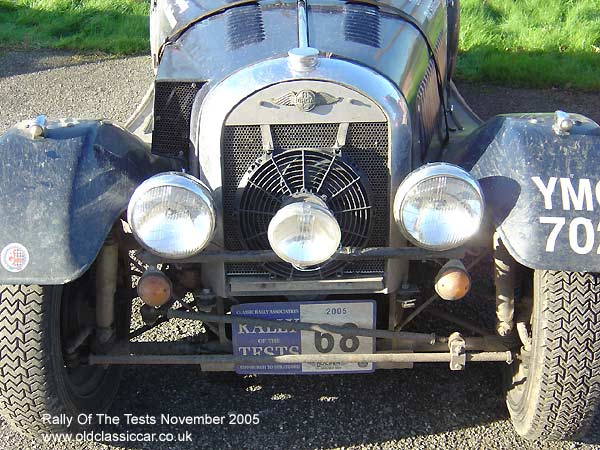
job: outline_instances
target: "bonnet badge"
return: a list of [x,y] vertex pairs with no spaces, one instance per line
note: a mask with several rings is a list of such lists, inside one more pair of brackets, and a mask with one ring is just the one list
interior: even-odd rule
[[294,106],[300,110],[306,112],[313,110],[316,106],[335,104],[343,99],[326,93],[303,90],[298,92],[289,92],[277,98],[271,100],[274,104],[282,106]]

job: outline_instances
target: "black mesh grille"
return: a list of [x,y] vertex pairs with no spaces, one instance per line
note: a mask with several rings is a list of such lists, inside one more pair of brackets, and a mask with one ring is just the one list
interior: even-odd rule
[[[367,178],[372,190],[372,220],[370,236],[365,246],[387,246],[389,233],[389,191],[388,146],[388,128],[386,123],[351,123],[348,130],[346,145],[342,150],[342,154],[350,160]],[[227,250],[242,250],[235,208],[236,192],[241,181],[247,171],[255,169],[254,164],[263,153],[260,126],[226,126],[224,130],[223,143],[223,192],[224,228]],[[271,130],[275,148],[280,149],[330,147],[335,143],[339,124],[295,124],[291,125],[272,125]],[[384,266],[383,261],[363,261],[350,264],[343,269],[344,273],[382,273]],[[265,269],[256,264],[228,264],[227,269],[228,274],[266,274]]]
[[154,126],[152,142],[152,152],[159,155],[173,157],[183,157],[187,162],[187,156],[189,149],[189,135],[192,106],[196,95],[203,83],[173,82],[158,82],[155,86],[154,119]]
[[[380,260],[364,260],[359,262],[349,263],[339,270],[340,276],[365,275],[382,275],[384,271],[384,262]],[[251,276],[270,277],[277,278],[273,274],[266,269],[264,265],[253,263],[231,263],[226,265],[226,271],[228,276]],[[298,274],[298,271],[290,271],[290,275],[295,278]],[[308,273],[309,278],[319,278]]]
[[346,144],[343,150],[344,154],[368,177],[373,193],[373,221],[371,233],[367,246],[387,246],[389,242],[389,179],[388,156],[388,130],[387,123],[355,123],[350,125],[348,132]]
[[302,148],[327,148],[332,147],[335,143],[339,124],[335,123],[313,123],[309,124],[301,124],[271,125],[271,131],[275,148],[285,149]]
[[226,247],[230,250],[242,250],[243,246],[240,241],[235,214],[235,201],[237,188],[243,176],[262,153],[262,146],[260,126],[226,126],[224,131],[223,144],[223,213],[224,229],[226,238]]

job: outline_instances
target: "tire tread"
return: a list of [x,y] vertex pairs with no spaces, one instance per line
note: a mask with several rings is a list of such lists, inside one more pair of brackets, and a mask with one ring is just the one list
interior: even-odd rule
[[57,399],[55,380],[52,375],[49,329],[46,310],[49,306],[49,299],[44,300],[46,288],[36,285],[0,285],[0,413],[7,422],[22,433],[30,435],[60,431],[57,427],[44,423],[42,418],[46,414],[57,416],[64,412]]
[[556,439],[573,439],[585,432],[591,423],[600,399],[600,280],[597,274],[556,271],[544,271],[540,273],[541,281],[541,291],[538,299],[542,301],[541,314],[544,342],[540,347],[540,357],[534,362],[542,365],[539,380],[539,393],[529,438]]

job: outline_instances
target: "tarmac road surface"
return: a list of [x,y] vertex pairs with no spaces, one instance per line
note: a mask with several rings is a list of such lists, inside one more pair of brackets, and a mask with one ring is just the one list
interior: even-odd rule
[[[473,449],[548,449],[599,448],[600,436],[597,419],[585,443],[535,443],[522,441],[514,432],[508,420],[501,389],[500,364],[470,364],[465,372],[451,372],[445,365],[424,364],[406,371],[379,371],[372,375],[357,375],[294,377],[239,376],[232,374],[204,374],[194,367],[133,367],[125,369],[120,394],[108,415],[121,419],[119,424],[99,424],[94,430],[106,433],[174,433],[161,437],[186,440],[191,437],[192,442],[136,442],[122,438],[113,446],[105,435],[105,443],[45,443],[21,437],[0,420],[0,449],[126,449],[208,448],[213,449],[311,448],[410,449],[440,448]],[[0,133],[16,122],[43,113],[53,117],[108,118],[123,122],[134,109],[152,78],[149,57],[110,59],[47,51],[0,52]],[[583,113],[600,122],[600,95],[580,94],[554,90],[541,91],[460,84],[463,95],[483,118],[503,112],[552,111],[559,109]],[[459,307],[474,311],[492,300],[485,291],[491,284],[483,270],[474,276],[483,286]],[[149,333],[147,339],[172,339],[187,333],[179,321]],[[228,417],[229,413],[257,415],[258,424],[243,425],[217,424],[215,417]],[[187,420],[204,423],[192,425],[180,422]]]

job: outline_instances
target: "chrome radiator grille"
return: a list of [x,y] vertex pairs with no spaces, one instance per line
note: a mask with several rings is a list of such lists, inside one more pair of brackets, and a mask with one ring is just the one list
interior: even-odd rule
[[[342,153],[357,166],[368,179],[372,190],[374,224],[373,222],[367,246],[387,246],[389,233],[389,180],[388,157],[388,125],[383,122],[362,122],[350,124],[345,145],[342,149]],[[223,220],[225,243],[228,250],[244,250],[240,235],[238,222],[235,212],[236,193],[243,176],[263,152],[260,126],[256,125],[225,126],[222,145],[223,159]],[[271,125],[271,131],[275,148],[285,150],[297,148],[328,148],[335,144],[339,123],[312,123],[310,124]],[[360,261],[344,267],[343,272],[348,274],[383,273],[384,261]],[[269,275],[261,264],[227,264],[226,269],[228,275]]]

